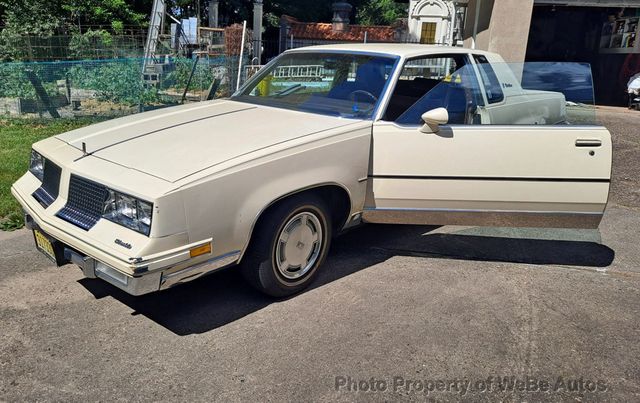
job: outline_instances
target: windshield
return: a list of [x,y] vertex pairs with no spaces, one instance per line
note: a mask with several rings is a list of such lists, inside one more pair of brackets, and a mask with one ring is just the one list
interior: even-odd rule
[[238,101],[294,110],[348,118],[371,119],[386,85],[390,78],[397,59],[388,56],[330,53],[305,53],[285,54],[262,70],[237,93],[231,99]]

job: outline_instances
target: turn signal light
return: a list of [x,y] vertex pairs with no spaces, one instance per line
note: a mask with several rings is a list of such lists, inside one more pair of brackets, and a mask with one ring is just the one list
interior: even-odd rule
[[211,243],[207,243],[207,244],[199,246],[190,250],[190,257],[192,258],[206,254],[207,254],[211,253],[212,249],[212,247]]

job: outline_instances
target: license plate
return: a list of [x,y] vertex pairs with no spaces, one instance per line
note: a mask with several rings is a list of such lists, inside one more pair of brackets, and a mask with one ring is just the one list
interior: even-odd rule
[[38,230],[33,231],[37,249],[39,250],[53,261],[57,263],[56,254],[52,243],[43,233]]

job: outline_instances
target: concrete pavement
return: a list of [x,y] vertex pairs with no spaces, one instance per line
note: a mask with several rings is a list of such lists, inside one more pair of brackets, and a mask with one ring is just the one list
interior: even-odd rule
[[48,260],[35,251],[30,232],[0,233],[0,400],[109,400],[326,401],[413,400],[464,401],[527,400],[639,401],[640,397],[640,175],[640,114],[606,108],[600,116],[615,136],[614,182],[611,203],[599,231],[440,227],[364,226],[337,239],[320,278],[311,290],[288,300],[274,302],[247,287],[233,269],[164,292],[140,298],[131,297],[101,281],[84,279],[75,267],[51,268]]

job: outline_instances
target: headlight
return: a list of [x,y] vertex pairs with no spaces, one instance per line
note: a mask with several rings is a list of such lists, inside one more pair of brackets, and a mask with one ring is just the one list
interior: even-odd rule
[[31,154],[30,164],[29,171],[35,176],[42,182],[43,181],[44,167],[44,158],[39,153],[32,149]]
[[116,223],[136,231],[148,236],[150,232],[151,221],[152,217],[153,204],[140,200],[128,195],[120,193],[107,188],[108,196],[105,202],[102,217]]

